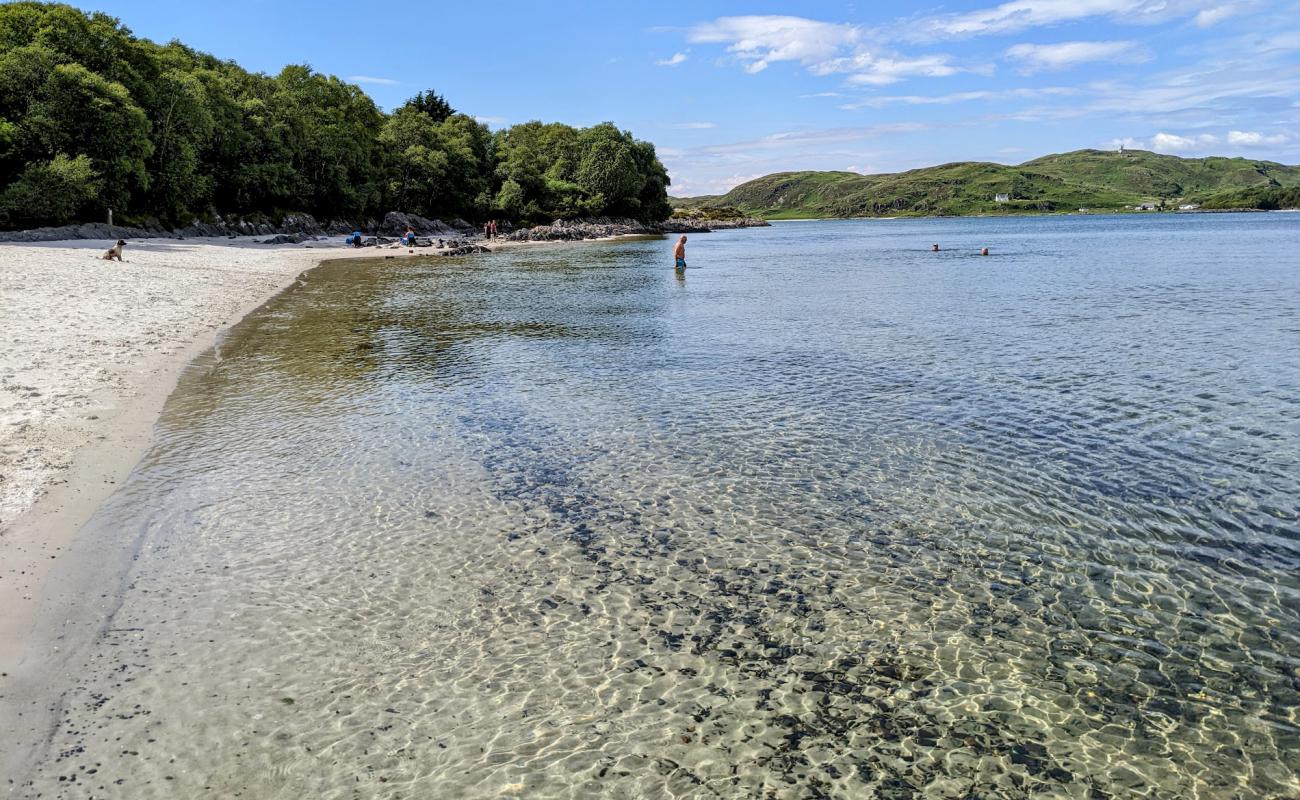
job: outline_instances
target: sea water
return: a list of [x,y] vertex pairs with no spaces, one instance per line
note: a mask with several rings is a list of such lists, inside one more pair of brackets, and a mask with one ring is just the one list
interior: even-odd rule
[[168,404],[151,451],[82,535],[128,546],[134,555],[102,634],[61,669],[63,713],[27,795],[79,797],[417,798],[816,798],[1296,798],[1300,785],[1300,216],[1261,214],[803,222],[690,237],[685,275],[673,273],[670,241],[654,239],[512,249],[485,256],[327,263],[244,322],[192,369]]

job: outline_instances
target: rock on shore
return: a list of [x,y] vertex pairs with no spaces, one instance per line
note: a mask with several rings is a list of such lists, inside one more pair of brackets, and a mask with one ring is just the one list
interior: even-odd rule
[[39,242],[92,239],[208,238],[251,236],[268,236],[267,244],[299,243],[318,236],[343,235],[359,230],[382,236],[400,237],[409,228],[424,237],[465,237],[473,234],[479,229],[459,218],[448,224],[442,221],[394,211],[386,214],[382,220],[333,220],[322,223],[310,214],[288,214],[276,222],[265,219],[225,219],[216,215],[209,221],[195,220],[185,227],[169,230],[158,225],[128,226],[89,223],[15,231],[0,231],[0,242]]
[[624,218],[591,218],[579,220],[558,220],[551,224],[516,230],[504,236],[511,241],[573,241],[604,238],[622,235],[657,235],[663,232],[659,225],[642,223],[636,220]]
[[561,220],[551,224],[513,231],[504,237],[511,241],[570,241],[605,238],[626,235],[661,235],[667,233],[706,233],[714,230],[768,226],[767,221],[757,218],[739,217],[734,219],[706,220],[683,218],[673,218],[661,223],[647,223],[625,218],[595,218],[569,221]]
[[376,230],[378,235],[400,237],[409,229],[414,231],[418,236],[433,237],[444,237],[462,235],[468,230],[474,229],[465,222],[463,230],[439,220],[428,219],[417,215],[398,212],[388,212]]
[[[451,223],[394,211],[386,214],[380,222],[372,219],[358,221],[334,220],[323,223],[308,214],[289,214],[275,224],[268,220],[224,219],[215,215],[211,221],[196,220],[181,229],[169,230],[157,225],[125,226],[90,223],[16,231],[0,231],[0,241],[25,243],[92,239],[96,240],[170,238],[231,238],[245,236],[267,236],[263,244],[293,244],[308,241],[316,237],[348,234],[358,229],[379,237],[400,237],[408,228],[425,239],[448,238],[466,239],[481,237],[481,228],[461,219],[453,219]],[[503,238],[512,241],[576,241],[624,235],[659,235],[667,233],[703,233],[721,229],[767,226],[763,219],[745,217],[707,220],[696,218],[675,217],[661,223],[644,223],[630,218],[592,218],[576,220],[559,220],[551,224],[516,230],[504,234]]]
[[215,215],[211,221],[193,220],[190,225],[177,229],[166,229],[159,225],[127,226],[90,223],[16,231],[0,231],[0,242],[15,242],[24,243],[97,239],[136,239],[169,238],[183,239],[204,237],[213,238],[230,238],[244,236],[303,236],[340,235],[358,229],[373,229],[379,224],[372,220],[366,220],[359,223],[339,220],[322,223],[309,214],[288,214],[277,223],[266,219],[225,219]]
[[673,217],[661,224],[665,233],[705,233],[718,230],[757,227],[766,227],[770,225],[766,220],[754,217],[742,217],[723,219],[708,220],[677,217]]

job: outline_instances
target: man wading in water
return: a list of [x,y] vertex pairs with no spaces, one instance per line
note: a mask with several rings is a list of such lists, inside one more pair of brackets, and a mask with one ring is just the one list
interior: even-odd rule
[[675,270],[682,271],[686,269],[685,252],[685,244],[687,240],[687,236],[682,234],[674,249],[673,254],[675,261]]

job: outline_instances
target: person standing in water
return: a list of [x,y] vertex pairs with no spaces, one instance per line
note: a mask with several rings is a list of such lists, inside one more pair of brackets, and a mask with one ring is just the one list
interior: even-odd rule
[[673,254],[675,261],[675,270],[682,271],[686,269],[685,251],[685,247],[687,239],[687,235],[682,235],[678,241],[674,249]]

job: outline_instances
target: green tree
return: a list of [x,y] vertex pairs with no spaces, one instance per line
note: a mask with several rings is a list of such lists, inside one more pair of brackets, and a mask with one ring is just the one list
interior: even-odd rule
[[0,182],[4,224],[36,224],[99,216],[109,206],[125,221],[152,218],[178,224],[210,212],[244,215],[307,211],[325,219],[366,217],[397,208],[433,216],[481,218],[494,213],[534,222],[601,214],[666,218],[668,177],[650,145],[607,123],[582,130],[558,123],[528,122],[493,134],[432,90],[421,92],[388,116],[358,87],[302,66],[288,66],[275,76],[254,73],[176,42],[160,45],[138,37],[109,14],[83,12],[65,4],[23,1],[0,4]]
[[181,221],[186,212],[208,202],[212,191],[212,179],[201,162],[201,154],[213,131],[214,119],[208,107],[207,90],[197,74],[170,69],[160,74],[156,95],[160,102],[153,129],[154,151],[148,166],[152,177],[153,207],[169,219]]
[[642,181],[633,151],[633,139],[609,123],[603,123],[583,131],[580,140],[582,154],[576,172],[576,182],[593,195],[600,194],[606,199],[606,210],[613,213],[637,211],[637,197]]
[[390,174],[387,199],[397,207],[421,214],[428,214],[441,184],[445,181],[448,168],[447,155],[441,148],[438,124],[425,113],[409,105],[397,109],[388,119],[378,139],[389,154]]
[[15,182],[8,185],[0,195],[0,223],[7,225],[59,225],[74,221],[79,213],[92,204],[100,190],[100,183],[89,158],[82,154],[72,159],[61,153],[50,161],[29,164]]
[[143,110],[134,103],[125,87],[95,74],[78,64],[60,64],[54,67],[21,123],[25,135],[40,154],[75,153],[88,155],[94,169],[103,179],[100,201],[109,207],[126,207],[132,191],[148,189],[149,179],[145,161],[154,148],[149,139],[150,124]]
[[407,100],[403,107],[424,113],[435,123],[440,123],[458,112],[440,95],[431,89],[430,90],[418,92],[415,96]]
[[288,66],[276,77],[274,92],[268,102],[273,126],[286,144],[294,174],[294,186],[289,200],[295,207],[328,216],[343,216],[361,213],[379,198],[381,157],[377,146],[377,131],[382,128],[383,117],[371,99],[357,86],[314,72],[307,66]]

